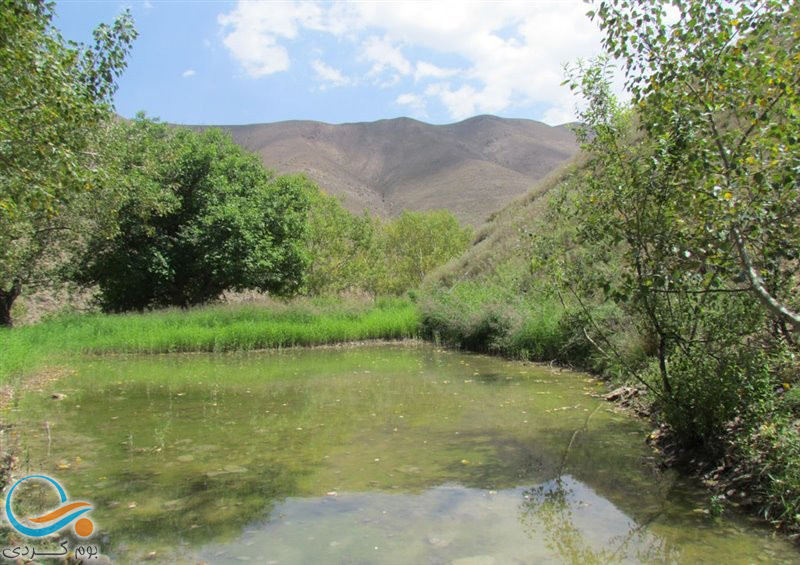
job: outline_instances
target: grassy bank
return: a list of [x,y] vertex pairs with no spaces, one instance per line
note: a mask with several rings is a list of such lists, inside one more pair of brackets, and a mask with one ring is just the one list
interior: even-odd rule
[[367,339],[396,339],[416,336],[418,331],[418,314],[413,304],[403,299],[382,299],[371,301],[320,299],[253,305],[219,305],[186,310],[172,309],[139,314],[105,315],[101,314],[61,316],[32,326],[0,330],[0,383],[65,355],[87,353],[116,353],[215,352],[326,344]]
[[[643,378],[653,378],[648,366],[652,364],[645,341],[625,315],[614,304],[588,305],[589,314],[577,307],[565,306],[545,293],[534,291],[523,292],[518,285],[506,286],[499,280],[484,279],[480,281],[462,280],[447,288],[431,287],[420,298],[420,332],[423,337],[456,348],[526,360],[553,362],[592,371],[618,384],[641,385],[626,373],[632,367],[640,367]],[[708,508],[710,512],[723,512],[726,506],[742,507],[784,530],[792,540],[800,540],[800,387],[789,382],[791,375],[772,375],[764,368],[767,389],[774,392],[764,395],[758,407],[739,405],[736,416],[727,421],[713,443],[694,448],[682,445],[679,433],[664,424],[665,405],[651,393],[643,389],[640,400],[651,412],[654,426],[660,426],[660,432],[653,436],[666,461],[699,478],[709,487]],[[698,410],[719,410],[724,400],[703,398]],[[727,382],[739,396],[748,382],[738,379]],[[615,330],[604,334],[610,346],[593,329],[593,322]],[[621,359],[601,353],[600,348],[616,350]]]

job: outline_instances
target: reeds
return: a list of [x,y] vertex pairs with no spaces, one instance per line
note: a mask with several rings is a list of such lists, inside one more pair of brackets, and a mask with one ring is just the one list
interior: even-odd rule
[[215,352],[315,345],[375,339],[397,339],[414,337],[418,334],[419,318],[415,307],[410,301],[402,299],[381,299],[370,301],[322,299],[260,305],[215,305],[186,310],[172,309],[136,314],[116,314],[65,315],[34,325],[0,331],[0,384],[12,376],[34,369],[46,362],[81,353],[130,353]]

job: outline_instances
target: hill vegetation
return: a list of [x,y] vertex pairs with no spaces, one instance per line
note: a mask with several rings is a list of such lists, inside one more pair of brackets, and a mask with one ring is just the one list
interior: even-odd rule
[[[141,116],[131,121],[104,122],[97,133],[97,154],[105,177],[91,193],[61,203],[60,215],[80,218],[82,230],[54,253],[42,252],[37,259],[49,266],[36,287],[58,288],[70,282],[95,291],[95,303],[105,312],[140,311],[169,306],[190,307],[214,301],[227,291],[257,291],[274,296],[313,296],[352,293],[374,296],[399,295],[418,286],[430,271],[462,253],[472,240],[472,228],[462,227],[449,211],[406,212],[388,222],[366,212],[356,215],[345,209],[338,198],[326,194],[303,175],[278,175],[264,168],[256,157],[239,147],[222,130],[210,129],[200,132],[170,126]],[[75,227],[58,224],[50,229],[56,236]]]

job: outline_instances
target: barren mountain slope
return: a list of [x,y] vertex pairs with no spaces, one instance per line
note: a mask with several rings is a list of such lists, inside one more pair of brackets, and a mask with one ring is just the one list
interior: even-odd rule
[[530,189],[536,181],[577,152],[573,134],[565,126],[553,127],[530,120],[506,119],[490,116],[478,116],[455,124],[433,125],[406,118],[337,125],[308,121],[295,121],[239,126],[224,126],[242,146],[259,154],[267,166],[281,173],[303,172],[329,193],[341,196],[346,206],[355,211],[367,209],[384,216],[392,216],[406,209],[420,210],[439,208],[451,209],[462,221],[479,224],[492,212]]

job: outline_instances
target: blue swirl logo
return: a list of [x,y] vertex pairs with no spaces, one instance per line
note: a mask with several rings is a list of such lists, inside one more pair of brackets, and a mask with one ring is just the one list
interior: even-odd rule
[[[92,509],[91,504],[82,501],[67,503],[67,496],[63,488],[52,478],[42,475],[30,475],[19,480],[12,486],[8,493],[5,504],[6,517],[14,528],[20,533],[30,537],[42,537],[58,531],[77,519],[74,526],[75,533],[81,537],[88,537],[94,531],[94,524],[87,518],[78,518]],[[29,479],[39,479],[50,483],[55,487],[59,495],[62,506],[41,516],[27,519],[31,522],[39,524],[51,524],[40,527],[29,527],[24,525],[14,516],[11,506],[12,495],[17,486]]]

